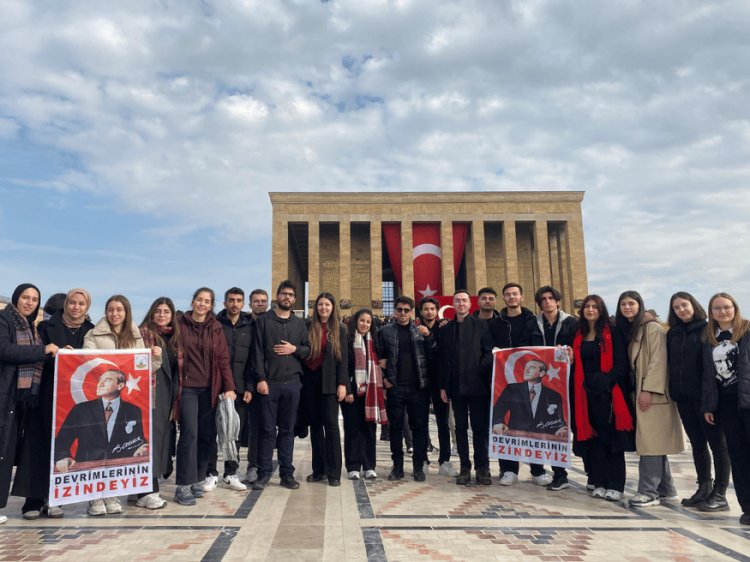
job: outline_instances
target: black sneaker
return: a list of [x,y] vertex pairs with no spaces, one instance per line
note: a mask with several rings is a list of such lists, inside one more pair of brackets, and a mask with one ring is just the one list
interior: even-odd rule
[[306,478],[306,481],[310,483],[323,481],[327,479],[326,475],[322,473],[311,473],[313,474],[309,474]]
[[551,483],[546,487],[548,491],[559,491],[564,489],[569,488],[570,485],[568,481],[567,476],[555,474]]
[[462,468],[456,480],[456,485],[469,485],[471,481],[471,468]]
[[484,485],[488,486],[492,484],[491,474],[489,468],[483,469],[476,469],[476,482],[480,485]]
[[251,484],[252,490],[263,490],[269,485],[270,479],[270,474],[266,474],[264,475],[259,475],[258,479]]
[[188,506],[193,506],[197,504],[196,499],[193,493],[192,494],[191,486],[186,485],[182,486],[177,486],[175,491],[174,502],[181,505]]
[[395,481],[400,480],[404,478],[404,472],[402,468],[400,469],[396,467],[393,467],[389,474],[387,478],[390,481]]
[[739,521],[741,525],[750,525],[750,513],[743,513]]
[[286,476],[281,476],[280,485],[283,487],[290,489],[298,489],[300,486],[299,482],[295,480],[293,476],[289,475],[284,475]]
[[328,477],[328,485],[332,487],[337,487],[341,485],[340,478],[332,477]]
[[422,468],[415,468],[413,471],[413,477],[414,481],[419,482],[423,482],[426,480],[426,476]]

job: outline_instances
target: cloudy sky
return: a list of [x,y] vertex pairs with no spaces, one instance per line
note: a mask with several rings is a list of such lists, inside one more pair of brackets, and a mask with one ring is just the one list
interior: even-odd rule
[[107,296],[118,291],[130,296],[140,316],[154,297],[167,293],[185,308],[196,286],[270,288],[270,191],[357,190],[582,190],[590,291],[603,294],[612,307],[622,289],[640,289],[648,305],[665,314],[669,295],[679,289],[692,291],[704,303],[713,291],[728,290],[750,311],[750,260],[746,255],[750,209],[750,5],[744,2],[524,1],[483,0],[221,1],[131,0],[125,3],[0,0],[0,289],[7,296],[20,281],[36,282],[45,296],[77,285],[89,288],[95,296],[93,316],[99,317]]

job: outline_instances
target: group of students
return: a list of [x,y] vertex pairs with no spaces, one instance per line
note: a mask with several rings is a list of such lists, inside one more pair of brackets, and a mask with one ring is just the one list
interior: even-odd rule
[[[54,359],[59,348],[152,349],[156,396],[152,412],[153,490],[134,498],[138,506],[157,510],[166,504],[159,494],[159,478],[171,473],[173,451],[176,458],[176,503],[190,505],[216,486],[216,410],[219,399],[233,400],[243,428],[241,444],[248,447],[248,471],[243,479],[258,490],[269,486],[274,448],[278,451],[280,485],[298,489],[293,462],[294,437],[309,432],[312,449],[312,472],[306,480],[339,487],[344,466],[349,479],[376,478],[375,427],[388,424],[392,464],[388,480],[404,479],[403,425],[408,422],[413,440],[412,468],[414,481],[425,481],[429,409],[432,402],[438,430],[440,474],[455,477],[458,485],[470,484],[472,466],[479,485],[491,485],[488,445],[492,349],[540,345],[565,347],[573,364],[569,384],[574,453],[582,457],[592,498],[621,501],[626,477],[624,452],[635,451],[639,454],[638,492],[628,503],[642,508],[677,497],[667,456],[683,451],[683,426],[691,443],[699,489],[682,504],[704,511],[726,511],[730,469],[742,511],[741,524],[750,524],[750,333],[734,298],[721,292],[710,299],[707,313],[689,293],[678,292],[671,299],[667,332],[646,309],[639,293],[627,290],[619,298],[614,319],[599,295],[584,297],[577,318],[560,310],[561,294],[551,286],[542,287],[535,293],[538,315],[523,306],[523,288],[510,282],[500,291],[505,306],[498,312],[496,291],[485,287],[477,293],[479,310],[470,315],[471,297],[465,289],[454,292],[455,319],[440,322],[435,298],[421,299],[418,308],[409,296],[395,298],[395,321],[379,327],[372,310],[358,310],[346,325],[341,323],[336,298],[326,291],[318,295],[307,322],[292,314],[297,288],[285,280],[278,287],[271,312],[265,290],[251,292],[252,314],[243,313],[244,291],[235,287],[225,292],[224,309],[216,315],[214,291],[204,287],[194,293],[190,310],[179,314],[169,297],[155,300],[139,327],[133,320],[128,298],[117,294],[106,300],[105,315],[95,326],[87,319],[92,297],[80,287],[67,293],[62,309],[36,326],[41,295],[35,285],[23,284],[15,289],[10,305],[0,313],[0,508],[7,504],[8,492],[26,499],[21,512],[26,519],[63,516],[62,508],[48,505]],[[551,477],[541,465],[531,465],[532,482],[556,492],[569,486],[565,469],[555,466]],[[236,461],[225,461],[222,482],[231,489],[245,490]],[[89,502],[91,516],[122,512],[118,497]],[[502,459],[500,485],[511,486],[518,480],[519,463]],[[452,407],[460,471],[452,467],[448,417]],[[338,417],[340,409],[344,418],[343,459]],[[175,422],[180,431],[174,452],[172,443]],[[473,459],[469,452],[469,426],[473,434]]]

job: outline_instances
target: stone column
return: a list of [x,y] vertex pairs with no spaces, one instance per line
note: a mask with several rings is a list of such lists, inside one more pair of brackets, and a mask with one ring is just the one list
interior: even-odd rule
[[505,260],[505,266],[506,278],[503,284],[510,282],[520,282],[519,276],[515,221],[511,220],[507,220],[503,222],[503,236]]
[[351,285],[351,274],[352,270],[351,261],[351,223],[348,221],[339,222],[339,289],[340,295],[335,295],[340,301],[344,299],[351,301],[352,296]]
[[272,230],[273,243],[272,256],[272,286],[275,287],[283,280],[289,278],[289,240],[288,242],[289,233],[288,220],[277,219],[273,221]]
[[[308,296],[310,301],[314,301],[320,291],[320,263],[319,254],[320,232],[320,224],[318,220],[312,220],[308,222]],[[312,314],[312,307],[308,306],[309,303],[304,303],[304,308],[308,309],[308,314]],[[302,288],[299,288],[300,292],[302,292]]]
[[586,260],[584,250],[584,240],[582,219],[578,217],[568,221],[566,227],[569,263],[567,265],[571,274],[571,286],[572,290],[570,291],[571,306],[570,310],[572,310],[572,300],[584,298],[588,294],[588,290],[586,274]]
[[[452,295],[455,290],[455,273],[453,259],[453,233],[452,228],[453,224],[451,220],[441,220],[441,249],[442,257],[441,261],[442,267],[442,295]],[[415,300],[421,299],[423,295],[415,295]]]
[[383,297],[382,290],[382,225],[380,220],[370,220],[370,262],[371,272],[370,276],[371,280],[371,300],[381,303],[380,309],[374,307],[373,313],[377,315],[382,314],[382,301]]
[[534,237],[535,254],[537,277],[537,288],[543,286],[551,284],[550,255],[547,222],[546,220],[535,220]]
[[471,226],[471,242],[474,264],[474,287],[468,288],[475,293],[487,285],[487,268],[485,246],[484,221],[478,220],[474,220]]
[[414,289],[413,258],[413,242],[412,221],[401,221],[401,228],[402,262],[402,294],[413,298],[417,297],[413,295]]

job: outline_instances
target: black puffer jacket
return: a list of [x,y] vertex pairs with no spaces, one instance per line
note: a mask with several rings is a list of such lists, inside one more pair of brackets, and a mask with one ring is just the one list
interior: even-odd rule
[[226,308],[216,315],[217,320],[221,323],[227,343],[234,382],[240,396],[244,391],[254,392],[255,387],[249,363],[250,353],[252,348],[254,331],[252,315],[241,312],[237,323],[233,325],[227,314]]
[[669,395],[675,400],[699,400],[702,394],[703,374],[703,359],[704,347],[703,336],[706,326],[706,320],[694,320],[688,323],[681,323],[669,329],[667,336],[668,377]]
[[[380,347],[382,351],[382,358],[387,360],[384,376],[393,386],[398,386],[398,324],[391,323],[379,330]],[[414,356],[416,360],[417,373],[421,389],[428,388],[429,383],[428,378],[427,356],[436,346],[435,339],[432,335],[425,337],[418,333],[416,325],[412,321],[409,325]]]
[[578,326],[578,319],[561,310],[559,310],[555,337],[554,341],[546,342],[544,335],[544,316],[542,312],[536,315],[531,338],[531,345],[538,346],[550,346],[563,345],[572,346]]

